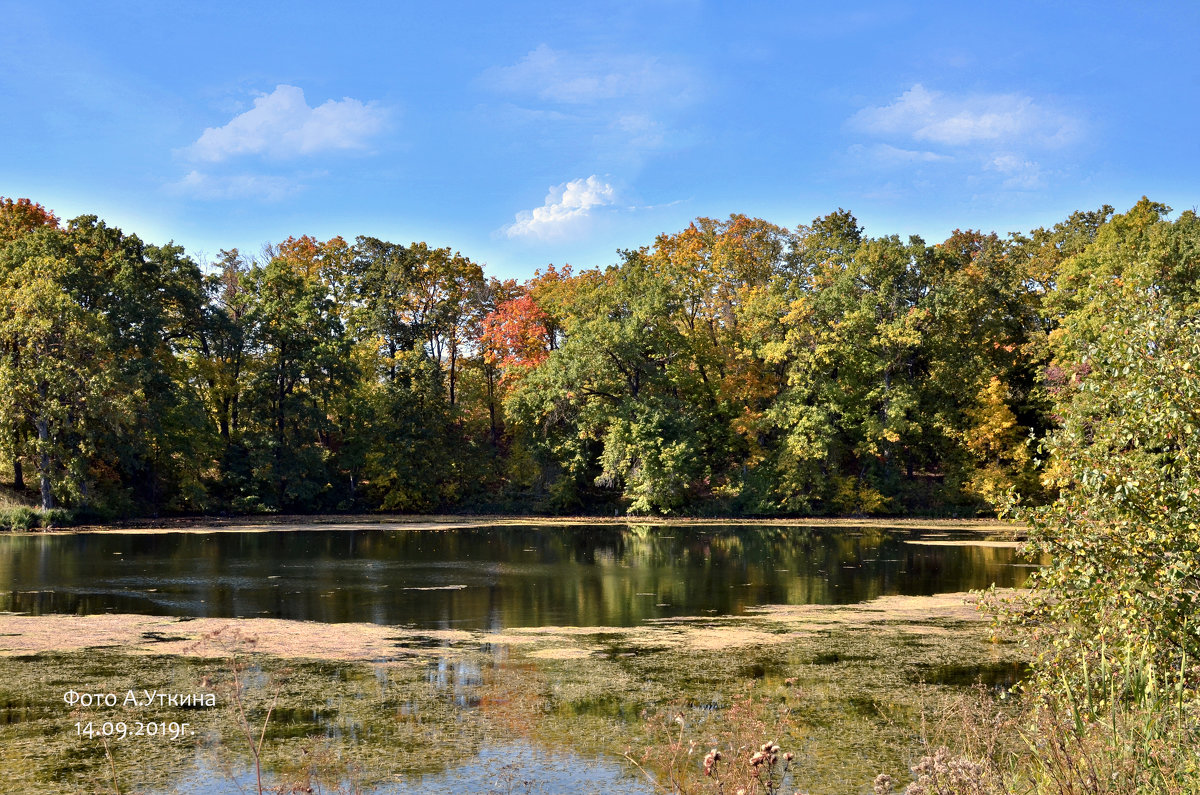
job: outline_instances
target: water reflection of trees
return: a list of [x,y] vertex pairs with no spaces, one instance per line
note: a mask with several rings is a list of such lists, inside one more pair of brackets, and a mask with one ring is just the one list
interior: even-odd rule
[[891,593],[922,594],[1020,584],[1028,570],[1013,566],[1014,549],[992,547],[914,545],[903,531],[772,525],[606,526],[506,526],[435,532],[405,529],[148,535],[95,534],[0,537],[0,609],[36,612],[125,612],[164,615],[275,617],[331,622],[358,621],[465,629],[547,625],[634,625],[645,619],[680,615],[733,614],[763,603],[852,603]]

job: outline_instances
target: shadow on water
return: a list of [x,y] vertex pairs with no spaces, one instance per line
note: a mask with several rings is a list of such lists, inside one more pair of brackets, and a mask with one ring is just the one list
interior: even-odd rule
[[927,684],[966,687],[973,685],[982,685],[995,689],[1007,690],[1029,675],[1030,669],[1029,665],[1022,661],[1007,661],[994,663],[935,665],[920,668],[911,677],[912,682],[922,682]]

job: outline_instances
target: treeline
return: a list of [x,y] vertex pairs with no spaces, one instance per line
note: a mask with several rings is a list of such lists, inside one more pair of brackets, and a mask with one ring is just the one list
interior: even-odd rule
[[[916,237],[866,237],[851,214],[840,210],[792,231],[747,216],[699,220],[596,271],[549,267],[524,283],[487,277],[479,265],[448,249],[357,239],[290,238],[251,258],[231,249],[203,268],[175,245],[153,246],[87,215],[66,223],[30,200],[1,200],[0,213],[0,476],[44,507],[63,506],[107,516],[175,512],[439,510],[746,514],[977,514],[1011,487],[1036,497],[1042,490],[1036,443],[1054,426],[1053,395],[1080,372],[1055,346],[1060,329],[1090,315],[1098,290],[1089,291],[1108,252],[1140,247],[1163,269],[1194,267],[1200,235],[1193,212],[1167,221],[1167,208],[1144,200],[1120,217],[1107,206],[1023,236],[960,232],[933,246]],[[1119,286],[1124,265],[1102,276]]]

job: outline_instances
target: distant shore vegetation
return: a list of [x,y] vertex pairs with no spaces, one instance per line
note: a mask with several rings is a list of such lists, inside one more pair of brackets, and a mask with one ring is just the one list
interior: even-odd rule
[[1107,206],[1022,235],[959,231],[935,245],[916,237],[867,237],[851,213],[840,209],[794,230],[738,214],[723,220],[703,218],[642,248],[623,250],[607,268],[546,267],[524,282],[488,277],[481,266],[453,250],[370,239],[291,237],[252,257],[233,249],[201,264],[176,245],[153,245],[88,215],[67,222],[29,199],[0,199],[0,476],[13,525],[55,524],[61,509],[99,518],[201,513],[428,511],[739,516],[877,515],[984,516],[1013,491],[1032,504],[1053,502],[1068,471],[1045,461],[1042,444],[1071,414],[1063,408],[1095,385],[1089,351],[1114,335],[1143,333],[1149,317],[1196,306],[1200,226],[1191,210],[1170,221],[1169,208],[1145,199],[1122,215]]

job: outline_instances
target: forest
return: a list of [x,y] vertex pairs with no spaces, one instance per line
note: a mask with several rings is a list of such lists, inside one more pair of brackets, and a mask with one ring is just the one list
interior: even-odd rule
[[977,516],[1018,492],[1027,505],[1050,502],[1068,472],[1042,455],[1047,435],[1070,424],[1065,402],[1095,382],[1095,351],[1195,315],[1200,272],[1200,225],[1193,210],[1178,214],[1145,198],[1121,215],[1108,205],[1023,234],[958,231],[935,245],[914,236],[868,237],[850,212],[840,209],[792,230],[746,216],[701,219],[646,246],[618,251],[611,266],[586,270],[548,265],[523,282],[486,276],[483,266],[448,248],[357,238],[290,237],[251,256],[232,248],[202,263],[174,244],[153,245],[87,214],[66,222],[30,199],[0,199],[0,477],[15,495],[55,516],[116,517],[201,513],[420,511],[743,516],[862,515]]

